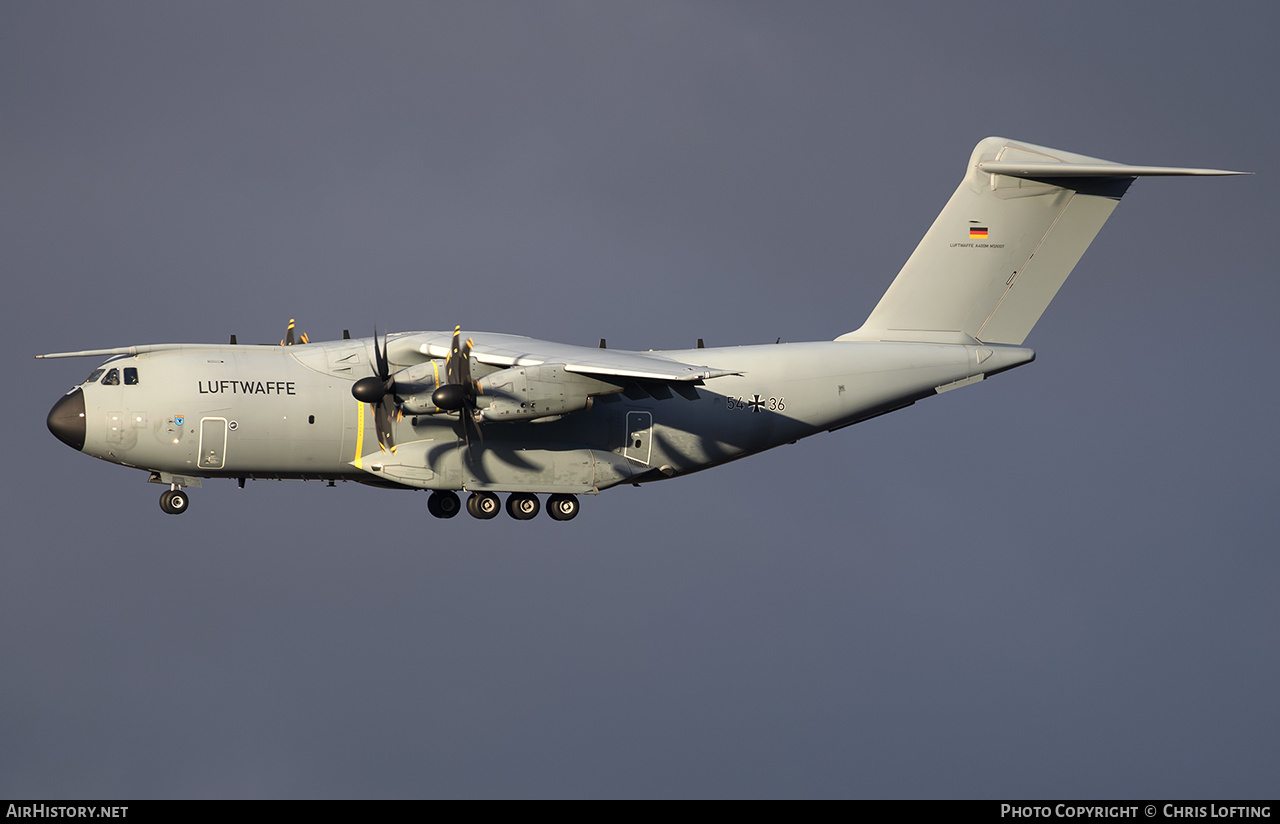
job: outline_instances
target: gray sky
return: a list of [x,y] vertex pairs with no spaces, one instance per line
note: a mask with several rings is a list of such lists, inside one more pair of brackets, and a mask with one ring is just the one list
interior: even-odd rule
[[[0,797],[514,796],[1275,797],[1280,766],[1280,532],[1277,521],[1275,198],[1279,17],[1272,4],[763,3],[649,2],[637,3],[5,3],[0,6],[0,216],[4,330],[17,342],[8,389],[11,444],[0,503],[8,533],[0,575]],[[832,338],[859,326],[958,182],[973,144],[995,134],[1124,162],[1255,170],[1254,178],[1138,181],[1029,339],[1036,364],[897,413],[690,478],[588,498],[573,524],[429,518],[424,495],[309,483],[207,483],[182,519],[162,515],[144,475],[74,454],[44,430],[48,407],[94,363],[32,360],[36,352],[166,341],[277,341],[291,316],[317,340],[379,328],[495,330],[626,349]]]

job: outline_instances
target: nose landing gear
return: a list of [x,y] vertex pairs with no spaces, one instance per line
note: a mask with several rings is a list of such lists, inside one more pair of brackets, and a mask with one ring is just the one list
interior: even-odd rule
[[188,509],[189,499],[187,494],[180,489],[175,488],[165,491],[160,497],[160,507],[166,513],[175,515],[184,513]]

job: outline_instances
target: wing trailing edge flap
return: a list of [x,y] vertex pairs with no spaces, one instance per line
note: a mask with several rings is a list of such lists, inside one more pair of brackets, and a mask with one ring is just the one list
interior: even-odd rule
[[621,394],[631,400],[642,400],[648,398],[659,400],[671,400],[673,392],[688,400],[699,400],[696,385],[701,385],[702,381],[694,382],[672,382],[668,383],[659,381],[635,380],[627,383],[622,390]]

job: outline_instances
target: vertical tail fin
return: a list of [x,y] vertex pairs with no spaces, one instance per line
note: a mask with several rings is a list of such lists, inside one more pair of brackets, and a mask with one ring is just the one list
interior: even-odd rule
[[1240,172],[1170,167],[1131,166],[991,136],[975,146],[962,182],[862,327],[836,340],[888,340],[991,343],[1021,345],[1134,179],[1139,176],[1226,175]]

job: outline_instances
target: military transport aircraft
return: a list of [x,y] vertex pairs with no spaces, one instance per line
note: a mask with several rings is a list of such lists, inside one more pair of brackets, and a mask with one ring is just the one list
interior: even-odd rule
[[405,332],[311,343],[294,338],[293,323],[279,345],[158,344],[36,355],[40,358],[104,356],[108,359],[53,406],[46,423],[63,443],[97,458],[149,472],[149,481],[168,486],[159,499],[164,513],[182,514],[190,503],[184,487],[199,487],[203,478],[355,481],[388,488],[429,490],[428,509],[435,517],[450,518],[462,509],[458,491],[470,492],[465,508],[477,519],[492,518],[501,507],[497,493],[507,493],[506,510],[517,520],[536,516],[543,492],[550,517],[569,521],[579,512],[578,495],[685,475],[816,434],[851,425],[1031,362],[1036,354],[1022,343],[1131,183],[1139,176],[1224,175],[1243,173],[1218,170],[1125,165],[993,136],[976,145],[958,188],[863,325],[833,341],[641,352],[569,345],[498,333]]

